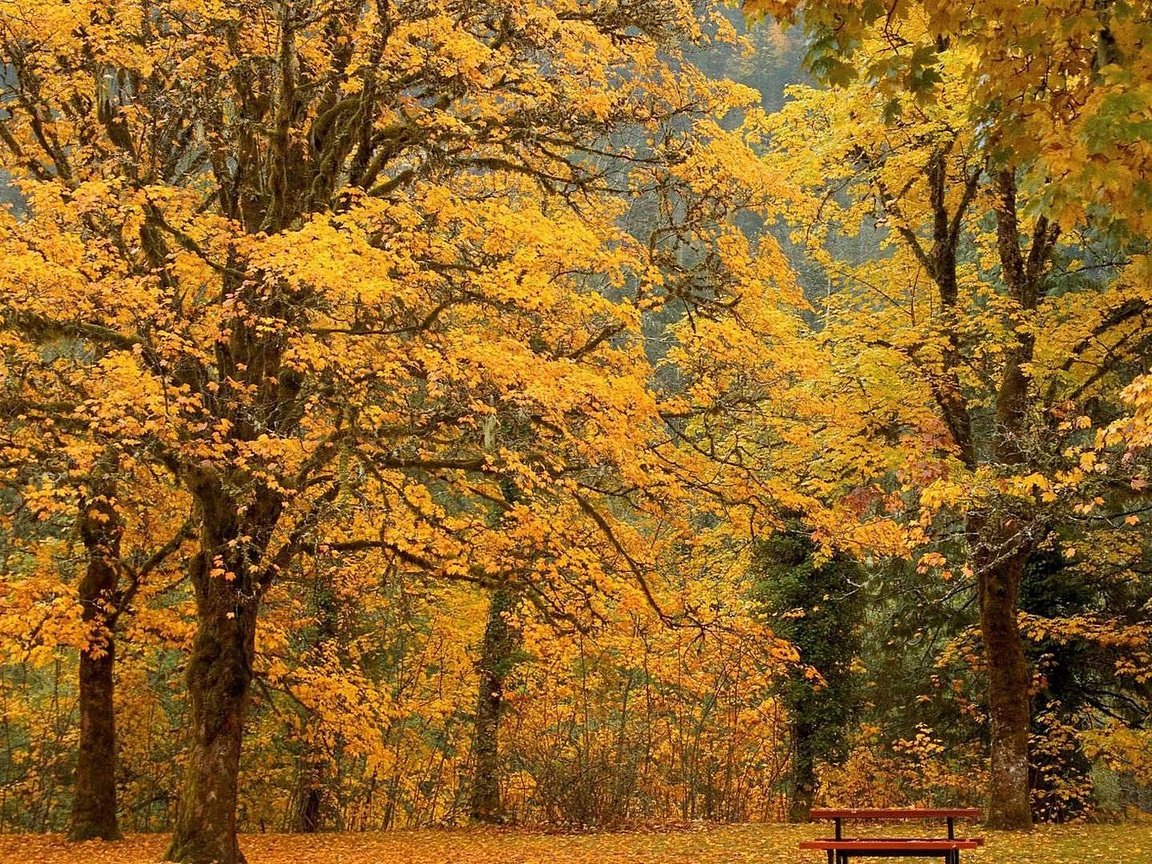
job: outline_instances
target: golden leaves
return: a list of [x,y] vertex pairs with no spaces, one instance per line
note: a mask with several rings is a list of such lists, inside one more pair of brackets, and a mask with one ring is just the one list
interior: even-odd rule
[[[768,861],[799,864],[813,860],[813,854],[798,851],[799,841],[827,834],[827,826],[750,825],[600,834],[549,834],[491,829],[400,831],[388,833],[331,833],[297,836],[273,834],[243,836],[241,844],[249,860],[263,864],[286,862],[321,864],[335,860],[355,864],[402,859],[417,864],[494,864],[541,864],[558,859],[575,864],[615,864],[626,861],[642,864],[720,864]],[[1152,831],[1144,824],[1046,825],[1028,833],[986,832],[987,847],[964,853],[976,862],[1067,864],[1107,864],[1119,853],[1137,858],[1152,851]],[[9,864],[34,860],[46,864],[77,864],[83,860],[99,864],[154,864],[163,853],[166,838],[161,835],[134,835],[118,843],[67,844],[59,837],[5,835],[0,841],[0,861]]]

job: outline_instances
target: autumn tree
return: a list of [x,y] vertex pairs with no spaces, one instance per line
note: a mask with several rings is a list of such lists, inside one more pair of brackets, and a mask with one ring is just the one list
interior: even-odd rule
[[[678,55],[681,41],[706,41],[717,28],[687,2],[482,4],[247,3],[226,8],[178,2],[150,5],[26,3],[3,12],[0,49],[8,66],[0,137],[27,209],[4,219],[6,334],[38,350],[71,339],[91,355],[87,436],[133,442],[135,457],[192,501],[196,552],[187,563],[199,624],[187,666],[190,749],[169,858],[178,861],[238,861],[236,801],[244,724],[256,667],[260,604],[302,553],[318,547],[316,531],[351,506],[374,515],[331,537],[331,552],[375,551],[431,573],[493,586],[518,577],[541,607],[575,597],[597,609],[594,557],[561,566],[572,537],[592,531],[622,570],[643,581],[642,532],[606,502],[653,508],[682,500],[658,461],[642,453],[663,422],[636,335],[641,313],[677,296],[694,304],[738,292],[717,279],[749,267],[750,249],[730,244],[697,269],[679,266],[678,244],[719,232],[731,205],[708,209],[709,221],[641,243],[620,228],[621,192],[650,193],[662,172],[714,199],[708,161],[722,153],[726,170],[751,163],[739,137],[698,119],[750,104],[749,91],[708,81]],[[494,455],[484,453],[475,431],[496,403],[530,432]],[[515,480],[525,502],[509,502],[484,479],[497,472]],[[501,561],[524,541],[530,564]]]
[[[890,46],[893,32],[917,39],[941,21],[892,19],[849,61],[831,44],[821,56],[844,88],[825,91],[805,90],[773,120],[778,153],[791,153],[800,182],[814,194],[807,215],[795,219],[842,295],[828,304],[826,340],[836,353],[851,344],[847,357],[895,421],[902,411],[880,391],[884,381],[906,400],[913,380],[937,421],[890,425],[886,438],[937,443],[943,462],[914,458],[899,475],[907,488],[919,486],[929,513],[949,509],[957,522],[924,516],[919,530],[963,533],[979,598],[990,717],[992,758],[989,822],[1002,828],[1031,825],[1028,774],[1030,675],[1017,622],[1019,587],[1028,562],[1050,542],[1053,527],[1067,520],[1091,482],[1094,456],[1081,457],[1076,429],[1104,419],[1097,406],[1131,374],[1133,353],[1148,338],[1141,322],[1146,303],[1103,240],[1097,248],[1060,246],[1061,235],[1093,236],[1084,208],[1054,206],[1054,195],[1073,195],[1072,175],[1041,183],[1049,156],[1018,149],[1015,137],[1036,115],[988,116],[992,131],[972,123],[991,87],[1011,87],[1010,81],[974,79],[971,64],[988,46],[951,17],[943,23],[960,29],[911,60]],[[876,227],[877,260],[848,262],[836,259],[826,240]],[[1072,287],[1066,275],[1082,267],[1102,276]],[[1083,56],[1083,46],[1074,42],[1054,48],[1064,60]],[[816,32],[831,19],[813,11]],[[1074,123],[1060,133],[1076,134]]]
[[[6,486],[14,496],[6,521],[11,543],[34,563],[26,578],[8,583],[6,613],[11,629],[23,629],[24,650],[52,649],[54,642],[79,649],[78,692],[79,733],[69,834],[73,839],[113,839],[119,835],[116,800],[117,746],[114,701],[117,633],[122,616],[130,615],[140,592],[156,571],[167,569],[186,538],[182,498],[176,494],[165,505],[153,506],[150,496],[172,494],[138,470],[132,439],[106,435],[91,420],[100,391],[88,382],[94,365],[104,357],[84,351],[80,342],[57,333],[36,332],[50,347],[8,340],[0,367],[4,387],[3,433],[0,441]],[[53,595],[76,597],[77,608],[59,606],[40,613],[28,608]]]

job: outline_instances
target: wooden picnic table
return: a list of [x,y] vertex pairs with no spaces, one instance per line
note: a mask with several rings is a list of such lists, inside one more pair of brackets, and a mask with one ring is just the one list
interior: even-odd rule
[[[826,851],[828,864],[846,864],[853,857],[920,857],[941,858],[945,864],[959,864],[960,850],[977,848],[983,845],[983,838],[956,838],[955,833],[955,819],[979,819],[983,815],[981,810],[974,808],[817,808],[810,811],[812,820],[833,820],[835,837],[800,842],[800,848]],[[947,825],[947,837],[886,837],[844,838],[841,822],[850,820],[875,821],[940,820],[945,820]]]

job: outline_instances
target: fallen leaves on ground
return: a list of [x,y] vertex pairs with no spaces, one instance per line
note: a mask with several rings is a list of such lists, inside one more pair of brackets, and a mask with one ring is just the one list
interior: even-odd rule
[[[798,851],[798,841],[825,833],[817,826],[743,825],[671,831],[561,835],[514,830],[461,829],[307,835],[246,835],[241,842],[250,864],[520,864],[793,864],[823,864],[822,853]],[[1152,824],[1134,824],[1043,827],[1030,834],[1009,834],[971,830],[988,838],[986,848],[962,854],[963,860],[972,864],[1087,864],[1097,862],[1152,860]],[[155,864],[161,860],[168,838],[164,835],[133,835],[120,842],[69,844],[58,835],[0,835],[0,864]]]

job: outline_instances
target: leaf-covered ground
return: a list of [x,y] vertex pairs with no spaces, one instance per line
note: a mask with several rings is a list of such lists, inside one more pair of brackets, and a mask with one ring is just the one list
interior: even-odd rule
[[[455,864],[723,864],[823,864],[824,858],[817,852],[801,853],[795,848],[798,840],[821,833],[810,827],[755,825],[664,832],[561,835],[513,831],[469,830],[396,832],[383,834],[247,835],[242,842],[250,864]],[[1045,827],[1029,835],[987,834],[987,848],[963,855],[963,860],[977,864],[1076,864],[1152,860],[1152,824]],[[0,835],[0,863],[5,864],[157,864],[167,843],[163,835],[136,835],[117,843],[66,844],[59,836]]]

